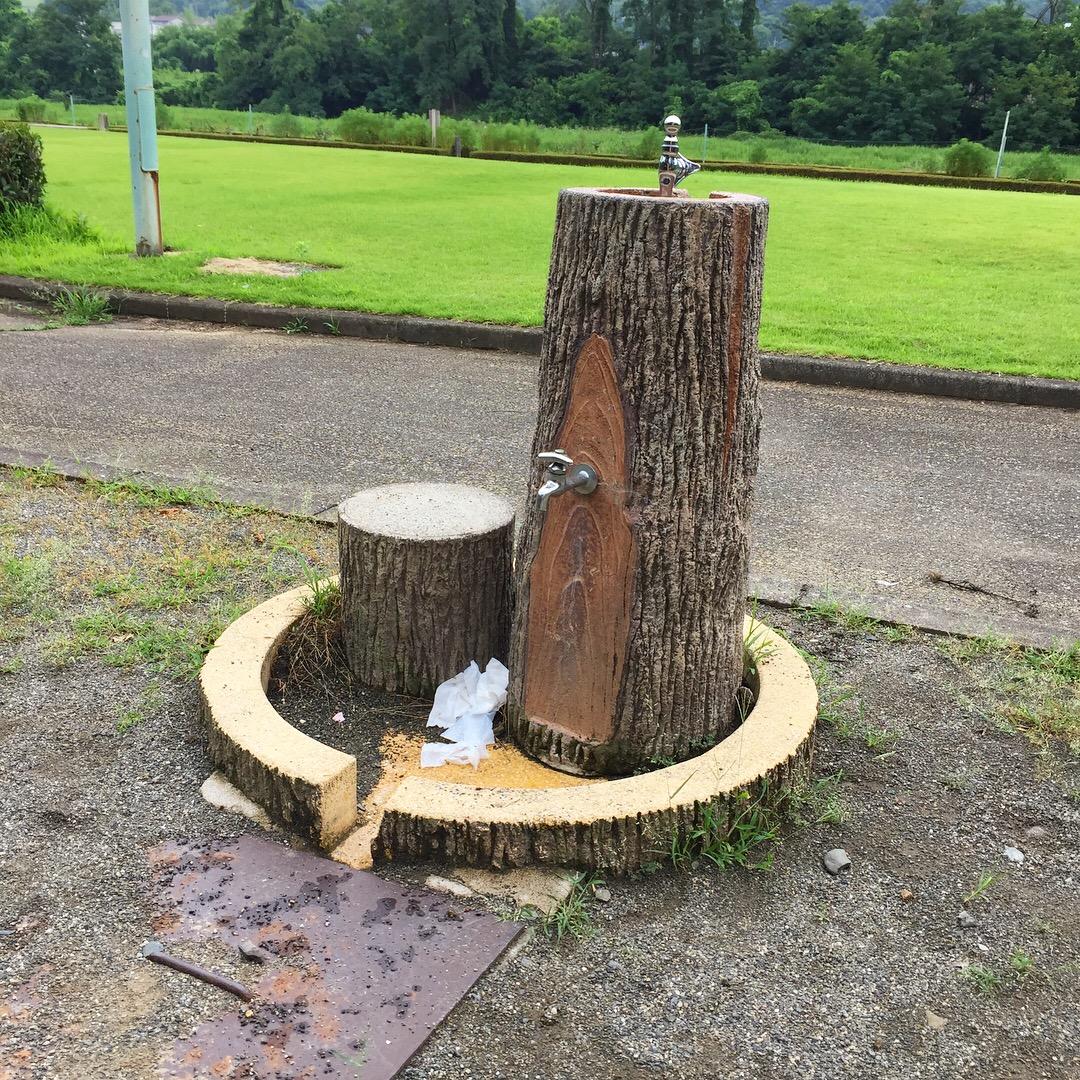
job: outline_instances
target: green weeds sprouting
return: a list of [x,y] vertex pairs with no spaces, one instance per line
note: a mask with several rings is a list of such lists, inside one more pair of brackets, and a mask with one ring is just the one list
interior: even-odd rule
[[127,732],[133,727],[152,717],[162,706],[164,699],[160,684],[155,681],[146,687],[133,705],[120,710],[117,717],[116,728],[119,733],[123,734]]
[[990,713],[1000,729],[1011,734],[1022,734],[1044,754],[1056,743],[1063,744],[1073,755],[1080,755],[1080,641],[1046,650],[1027,648],[991,635],[970,639],[947,638],[940,646],[942,653],[956,664],[957,668],[993,697]]
[[246,610],[243,604],[221,607],[209,617],[188,621],[178,625],[149,618],[142,619],[114,610],[100,611],[74,618],[70,633],[56,636],[46,645],[45,656],[54,666],[64,666],[80,656],[98,654],[106,665],[119,668],[144,667],[188,681],[196,677],[207,652],[227,625]]
[[968,905],[985,896],[987,892],[998,879],[998,875],[991,871],[987,870],[981,873],[979,878],[974,886],[963,899],[963,904]]
[[290,335],[310,333],[310,326],[305,318],[297,316],[288,321],[282,328],[285,333]]
[[11,477],[22,486],[28,489],[62,488],[64,484],[64,477],[51,463],[47,462],[39,466],[12,466],[9,470]]
[[48,593],[51,575],[51,566],[48,559],[40,555],[17,555],[0,551],[0,616],[28,616],[32,618],[44,617],[48,609]]
[[818,657],[802,652],[818,687],[819,699],[819,719],[833,729],[839,737],[846,739],[856,738],[862,741],[877,760],[884,761],[896,754],[902,736],[898,730],[872,723],[866,715],[866,711],[854,688],[836,681],[827,662]]
[[304,600],[304,611],[318,622],[338,622],[341,617],[341,596],[339,584],[314,567],[307,565],[305,569],[305,581],[310,591]]
[[1017,949],[1010,955],[1009,964],[1010,968],[1015,977],[1022,982],[1028,978],[1035,970],[1035,963],[1032,957],[1023,949]]
[[75,326],[86,325],[96,322],[107,322],[112,320],[108,297],[95,290],[72,286],[59,290],[49,301],[51,309],[62,322]]
[[67,215],[46,206],[36,206],[28,204],[10,204],[0,212],[0,245],[15,244],[32,247],[55,243],[68,244],[94,243],[100,239],[83,217]]
[[989,995],[999,991],[1002,987],[1003,981],[1001,976],[988,966],[978,963],[972,963],[963,970],[964,977],[977,989],[983,993]]
[[776,648],[775,643],[771,640],[769,628],[757,620],[755,610],[750,617],[750,624],[744,636],[743,651],[743,660],[744,678],[751,678],[756,676],[759,665],[766,659],[774,654]]
[[803,608],[793,608],[793,614],[802,619],[817,618],[849,631],[870,633],[880,637],[891,643],[902,643],[914,637],[914,628],[906,624],[884,622],[874,617],[864,608],[857,606],[847,606],[827,596]]
[[527,905],[514,912],[513,919],[531,922],[545,935],[560,942],[567,936],[580,940],[591,936],[594,929],[588,908],[596,889],[605,884],[597,875],[578,872],[572,876],[570,893],[550,912],[543,912],[532,906]]
[[1009,639],[990,633],[971,637],[946,637],[939,641],[938,648],[944,655],[958,662],[963,663],[993,653],[999,652],[1010,647]]
[[157,509],[167,507],[207,507],[215,502],[215,496],[209,488],[197,485],[191,487],[148,484],[143,484],[131,479],[121,479],[104,481],[88,477],[84,482],[87,492],[109,503],[118,504],[128,503],[144,509]]
[[719,801],[709,803],[702,807],[699,820],[688,828],[676,830],[671,837],[667,854],[676,869],[685,870],[699,860],[706,860],[719,869],[726,870],[736,866],[751,870],[766,871],[772,868],[774,857],[773,846],[780,835],[781,817],[778,802],[767,789],[755,797],[745,790],[737,793],[728,804]]
[[971,963],[962,969],[962,976],[978,991],[987,995],[993,995],[1008,989],[1018,989],[1034,976],[1038,975],[1053,986],[1053,973],[1038,969],[1034,959],[1023,948],[1015,948],[1010,955],[1007,964],[999,970],[984,963]]
[[816,778],[807,777],[791,789],[786,804],[787,814],[796,826],[803,827],[814,825],[841,825],[848,819],[848,808],[840,791],[844,776],[842,769],[829,775]]
[[[267,595],[305,575],[310,583],[323,577],[310,568],[327,549],[325,530],[263,511],[222,505],[200,488],[143,486],[130,480],[70,482],[59,479],[50,468],[0,471],[0,498],[18,521],[20,505],[36,505],[45,496],[65,522],[63,540],[47,534],[34,548],[15,543],[12,527],[0,524],[0,642],[22,641],[43,630],[31,649],[45,661],[59,667],[88,658],[106,666],[146,673],[147,681],[190,680],[196,676],[207,652],[226,626]],[[327,585],[315,589],[315,624],[333,630],[336,589]],[[153,703],[122,703],[121,727],[131,726]],[[41,495],[35,489],[57,487]]]

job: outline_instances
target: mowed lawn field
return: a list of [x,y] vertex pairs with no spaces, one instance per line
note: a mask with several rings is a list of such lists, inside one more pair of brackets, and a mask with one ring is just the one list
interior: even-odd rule
[[[105,237],[104,245],[0,246],[0,271],[36,277],[228,298],[533,325],[540,324],[557,192],[566,186],[636,186],[655,182],[649,171],[536,165],[347,150],[162,138],[160,144],[162,211],[165,242],[181,252],[158,260],[130,258],[132,225],[125,136],[116,133],[44,129],[49,201],[64,210],[82,213]],[[739,189],[768,197],[771,209],[761,342],[767,350],[865,358],[1080,379],[1080,197],[713,174],[692,177],[685,185],[692,194]],[[248,256],[329,264],[336,268],[294,279],[210,276],[199,267],[210,256]]]

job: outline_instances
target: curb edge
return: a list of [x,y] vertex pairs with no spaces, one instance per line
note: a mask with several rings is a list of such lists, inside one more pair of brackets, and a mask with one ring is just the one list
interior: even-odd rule
[[[540,355],[544,333],[541,328],[434,319],[405,315],[386,315],[349,310],[270,305],[84,286],[105,294],[115,314],[280,330],[297,318],[308,323],[309,333],[429,346],[500,351],[533,357]],[[766,380],[1011,404],[1080,410],[1080,380],[1053,379],[874,361],[761,352],[762,375]],[[69,283],[0,274],[0,298],[32,302],[50,298]]]

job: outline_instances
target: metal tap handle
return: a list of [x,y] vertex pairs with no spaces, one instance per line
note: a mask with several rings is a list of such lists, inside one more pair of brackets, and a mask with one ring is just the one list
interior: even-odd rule
[[554,464],[560,465],[567,468],[573,464],[573,458],[562,449],[560,448],[554,450],[538,453],[537,460],[550,466]]

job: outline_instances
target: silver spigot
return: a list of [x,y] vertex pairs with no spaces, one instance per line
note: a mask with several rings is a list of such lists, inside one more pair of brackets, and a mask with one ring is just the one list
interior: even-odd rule
[[537,496],[540,512],[545,512],[549,498],[574,489],[584,495],[592,493],[597,487],[599,479],[595,469],[586,463],[577,464],[562,448],[537,454],[537,460],[547,465],[546,478],[537,491]]
[[665,137],[662,146],[659,164],[659,195],[664,196],[674,196],[677,185],[688,176],[700,170],[700,166],[687,159],[679,150],[678,135],[681,125],[681,119],[675,114],[667,116],[664,121]]

